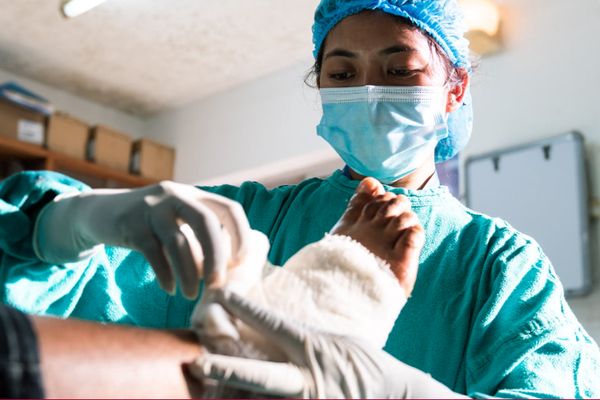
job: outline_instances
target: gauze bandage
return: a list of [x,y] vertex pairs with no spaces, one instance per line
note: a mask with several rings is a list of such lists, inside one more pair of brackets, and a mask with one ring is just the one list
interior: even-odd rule
[[[307,246],[295,255],[281,268],[269,266],[267,262],[268,240],[263,234],[253,230],[248,256],[243,263],[230,269],[225,287],[285,316],[327,331],[360,338],[382,349],[406,298],[403,290],[385,262],[375,256],[359,243],[346,236],[328,235],[320,241]],[[192,316],[192,324],[202,343],[211,352],[277,361],[282,361],[282,355],[251,330],[238,322],[232,321],[220,306],[211,302],[211,291],[206,291]]]

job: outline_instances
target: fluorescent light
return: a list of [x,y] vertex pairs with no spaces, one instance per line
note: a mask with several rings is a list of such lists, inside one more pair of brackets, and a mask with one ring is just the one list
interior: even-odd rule
[[63,0],[61,7],[63,13],[66,17],[71,18],[75,17],[84,13],[98,6],[107,0]]

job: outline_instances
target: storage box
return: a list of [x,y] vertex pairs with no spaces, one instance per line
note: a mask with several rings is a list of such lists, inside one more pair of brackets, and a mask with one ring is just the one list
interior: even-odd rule
[[147,139],[141,139],[133,142],[132,156],[131,171],[149,179],[162,180],[169,180],[173,179],[173,175],[175,156],[175,148]]
[[22,107],[4,99],[0,98],[0,135],[9,137],[15,139],[40,145],[44,144],[45,132],[45,121],[46,117],[42,114]]
[[102,125],[97,125],[91,129],[87,149],[87,158],[101,165],[126,172],[129,172],[129,167],[131,152],[131,146],[132,140],[130,136]]
[[86,146],[88,141],[89,131],[89,126],[85,122],[61,112],[57,112],[48,118],[46,138],[46,145],[48,149],[69,156],[81,159],[86,159]]

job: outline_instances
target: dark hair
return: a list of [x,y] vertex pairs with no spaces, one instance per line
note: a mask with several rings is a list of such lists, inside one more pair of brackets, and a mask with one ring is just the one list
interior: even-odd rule
[[[463,69],[458,67],[453,64],[449,57],[438,42],[424,30],[416,25],[408,19],[400,16],[395,16],[398,23],[408,26],[411,29],[423,35],[427,40],[431,51],[437,55],[435,62],[440,64],[446,73],[446,83],[452,86],[461,85],[466,77]],[[306,74],[304,78],[305,84],[312,88],[318,88],[317,82],[320,76],[323,58],[323,51],[327,38],[327,34],[320,47],[315,62],[311,68]],[[474,70],[475,66],[478,62],[478,57],[471,53],[470,58],[471,64],[471,69]]]

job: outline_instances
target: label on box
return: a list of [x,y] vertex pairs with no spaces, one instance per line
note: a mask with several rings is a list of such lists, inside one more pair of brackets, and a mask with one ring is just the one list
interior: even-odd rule
[[44,140],[44,127],[42,123],[32,121],[23,119],[20,119],[18,123],[18,134],[17,136],[19,140],[32,143],[39,144],[43,144]]

